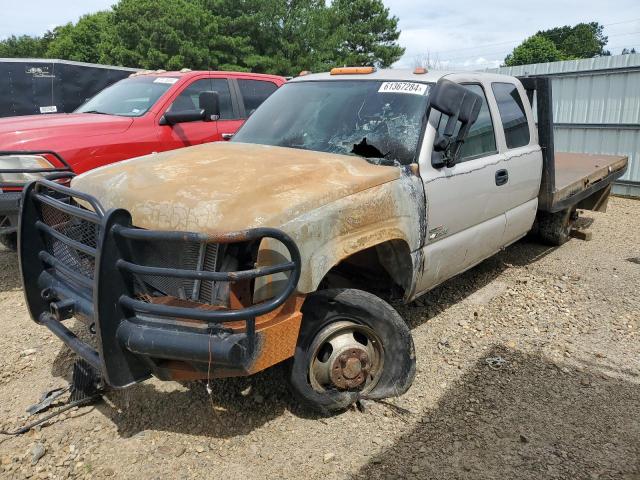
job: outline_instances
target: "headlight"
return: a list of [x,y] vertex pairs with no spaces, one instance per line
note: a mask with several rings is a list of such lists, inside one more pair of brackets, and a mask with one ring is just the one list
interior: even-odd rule
[[[282,292],[286,286],[287,281],[291,272],[282,272],[275,274],[257,277],[254,283],[253,303],[257,303],[272,298]],[[259,246],[256,264],[261,267],[267,266],[271,266],[291,261],[288,251],[285,245],[272,238],[268,237],[262,239]]]
[[[30,181],[40,179],[49,174],[46,170],[56,168],[41,155],[6,155],[0,157],[0,182],[7,183],[26,183]],[[24,170],[23,172],[15,173],[7,173],[6,170]],[[37,170],[45,170],[40,172]]]

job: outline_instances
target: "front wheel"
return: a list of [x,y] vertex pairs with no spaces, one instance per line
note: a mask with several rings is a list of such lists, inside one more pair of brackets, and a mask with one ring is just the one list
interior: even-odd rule
[[414,346],[410,331],[396,310],[378,297],[363,291],[351,289],[333,289],[314,293],[306,301],[302,309],[303,318],[296,351],[289,370],[289,382],[294,393],[306,403],[322,411],[332,411],[344,409],[361,398],[382,398],[401,395],[410,387],[415,375],[415,357]]

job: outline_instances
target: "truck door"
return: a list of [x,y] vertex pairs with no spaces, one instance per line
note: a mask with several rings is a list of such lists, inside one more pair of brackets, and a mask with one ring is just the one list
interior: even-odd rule
[[[427,203],[427,224],[426,243],[424,248],[425,268],[422,280],[418,284],[417,291],[425,291],[476,264],[499,250],[506,224],[505,211],[493,198],[502,187],[503,157],[499,154],[495,128],[495,119],[488,101],[487,86],[479,82],[463,84],[484,99],[478,119],[472,127],[462,148],[458,162],[453,167],[433,168],[429,159],[421,162],[420,171],[424,184]],[[432,112],[427,129],[444,130],[447,118],[437,112]],[[433,142],[434,132],[428,130],[424,140]]]
[[[237,89],[240,109],[241,114],[244,119],[248,118],[279,86],[269,80],[261,80],[245,78],[239,78],[232,81],[235,85]],[[227,139],[225,133],[221,134]]]
[[171,104],[166,110],[184,111],[200,109],[199,97],[202,92],[215,91],[219,92],[221,117],[218,121],[201,121],[182,123],[171,126],[167,125],[161,126],[160,138],[161,150],[169,150],[223,139],[219,133],[228,130],[234,133],[243,120],[236,120],[239,116],[233,105],[228,78],[213,78],[209,77],[196,80],[187,86]]
[[501,149],[504,153],[504,166],[506,181],[502,188],[498,189],[499,193],[494,199],[506,212],[506,226],[502,242],[503,247],[525,235],[530,230],[536,215],[542,168],[542,153],[536,139],[535,125],[531,109],[524,88],[514,83],[503,82],[490,83],[500,117],[496,122],[500,139]]
[[241,104],[238,95],[232,95],[234,88],[233,79],[217,78],[212,79],[213,90],[218,92],[220,97],[220,102],[221,114],[220,118],[217,122],[217,136],[216,140],[229,140],[243,123],[244,119],[242,112]]

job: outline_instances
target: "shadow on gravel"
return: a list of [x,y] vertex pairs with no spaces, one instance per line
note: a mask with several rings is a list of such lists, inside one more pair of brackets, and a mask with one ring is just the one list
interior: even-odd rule
[[[570,366],[552,363],[540,356],[525,354],[499,346],[489,352],[446,393],[435,409],[426,412],[414,428],[391,447],[371,459],[354,478],[485,479],[613,479],[640,480],[640,385],[604,375],[597,367],[581,367],[581,372]],[[484,359],[490,357],[501,357],[508,361],[500,370],[493,370]]]
[[[287,387],[282,364],[276,366],[250,377],[241,377],[210,380],[211,395],[207,394],[205,382],[144,382],[126,389],[109,391],[106,395],[110,404],[103,403],[97,404],[96,408],[116,425],[121,437],[130,437],[145,430],[163,431],[221,438],[227,438],[245,434],[288,411],[306,418],[319,418],[312,412],[303,411],[293,399]],[[77,357],[68,347],[62,345],[51,365],[51,374],[70,382],[74,362]],[[69,326],[82,341],[92,344],[95,338],[88,333],[86,326],[77,319]]]
[[174,383],[166,384],[171,391],[156,389],[155,385],[148,382],[137,385],[126,390],[110,392],[107,396],[116,408],[102,403],[97,408],[117,425],[119,433],[122,437],[130,437],[144,430],[152,430],[220,438],[228,438],[246,434],[279,416],[295,407],[288,403],[289,396],[280,367],[274,367],[252,377],[211,380],[212,393],[209,397],[204,383],[190,382],[177,389]]
[[22,288],[18,262],[18,258],[16,252],[11,251],[0,245],[0,265],[2,265],[2,269],[0,269],[0,291],[8,291]]

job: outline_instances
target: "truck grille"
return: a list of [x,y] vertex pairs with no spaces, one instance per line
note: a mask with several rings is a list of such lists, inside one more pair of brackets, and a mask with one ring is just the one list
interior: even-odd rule
[[[161,243],[154,241],[136,241],[132,249],[132,260],[138,264],[156,267],[182,269],[198,271],[217,271],[219,256],[219,245],[200,242],[168,241]],[[227,285],[215,286],[218,282],[147,275],[135,275],[134,280],[136,295],[139,299],[150,301],[151,297],[169,296],[206,304],[220,304],[220,299],[227,299],[219,290]],[[100,225],[69,214],[46,204],[41,204],[41,218],[44,223],[60,234],[82,246],[97,249],[100,236]],[[52,256],[73,271],[92,281],[95,276],[96,265],[94,255],[89,254],[80,247],[76,248],[68,242],[64,242],[52,235],[47,235],[45,239],[46,251]],[[79,284],[78,279],[65,273],[61,268],[57,273],[72,284]]]
[[[93,249],[97,249],[100,232],[100,226],[96,224],[68,214],[49,205],[41,204],[41,218],[44,223],[60,234],[80,244]],[[91,255],[60,240],[48,234],[45,241],[47,252],[74,271],[92,280],[95,272],[95,258]]]
[[[154,241],[136,241],[132,249],[133,260],[138,264],[156,267],[183,269],[198,271],[217,271],[219,258],[220,245],[200,242],[169,241],[161,243]],[[137,298],[147,301],[156,296],[169,296],[206,304],[219,304],[227,298],[219,290],[227,287],[218,282],[173,278],[164,276],[134,275],[135,291]],[[100,225],[69,214],[43,202],[41,206],[41,220],[55,231],[82,246],[97,250],[100,236]],[[46,252],[73,271],[92,281],[95,277],[96,263],[94,255],[89,254],[80,247],[76,248],[68,242],[64,242],[52,235],[45,235]],[[57,273],[66,281],[76,285],[80,282],[61,268]],[[68,199],[69,204],[82,209],[73,199]]]
[[[210,244],[202,242],[168,241],[160,244],[156,241],[137,241],[132,251],[132,259],[135,263],[152,267],[172,268],[199,271],[217,271],[220,248],[218,244]],[[161,294],[205,304],[215,304],[216,282],[148,275],[135,275],[136,287],[138,298],[148,301],[152,297]]]

